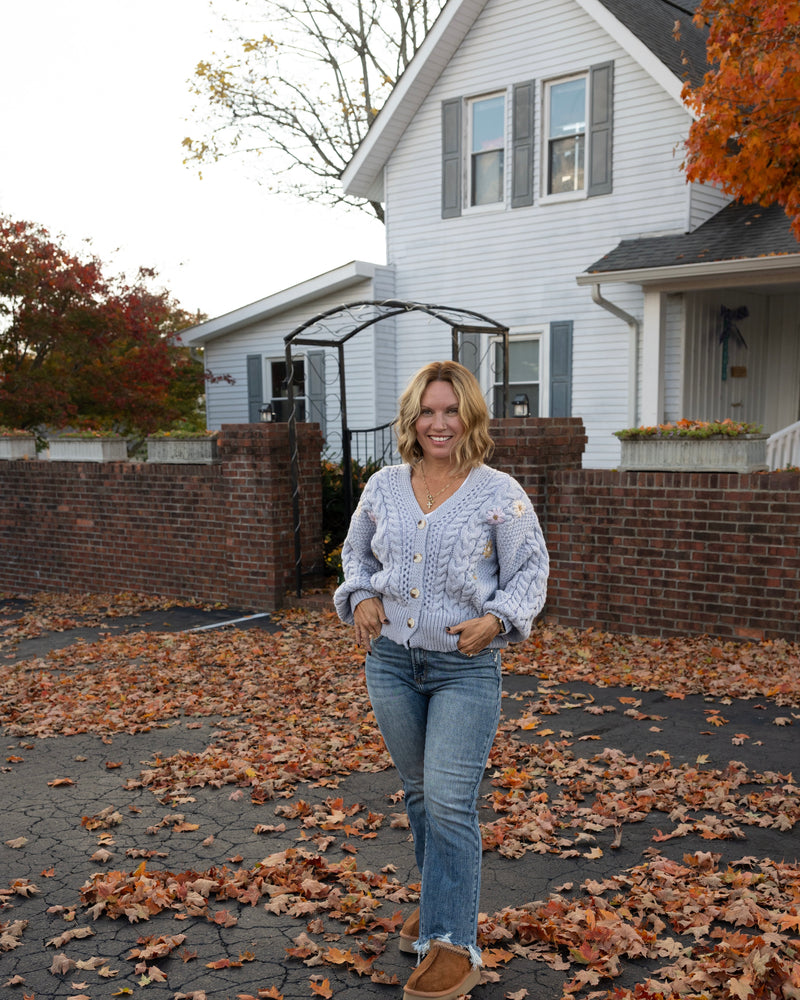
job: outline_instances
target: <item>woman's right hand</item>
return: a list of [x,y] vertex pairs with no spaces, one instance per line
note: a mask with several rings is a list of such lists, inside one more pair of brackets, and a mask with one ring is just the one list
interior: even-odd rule
[[370,641],[381,634],[382,625],[388,623],[381,600],[377,596],[360,601],[353,612],[356,638],[357,644],[369,647]]

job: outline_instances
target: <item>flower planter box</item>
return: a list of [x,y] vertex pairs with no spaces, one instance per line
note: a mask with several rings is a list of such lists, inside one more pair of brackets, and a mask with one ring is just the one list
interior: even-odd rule
[[147,439],[147,461],[171,464],[195,464],[210,463],[217,460],[217,437],[177,438],[153,437]]
[[18,436],[0,437],[0,460],[14,460],[37,459],[36,446],[36,440],[34,435],[20,435]]
[[127,461],[127,445],[125,439],[109,438],[58,438],[49,440],[49,457],[51,461],[81,461],[112,462]]
[[678,437],[649,437],[621,440],[621,459],[619,468],[624,471],[651,471],[724,472],[746,473],[768,471],[766,445],[768,434],[753,434],[735,437],[719,435],[706,438]]

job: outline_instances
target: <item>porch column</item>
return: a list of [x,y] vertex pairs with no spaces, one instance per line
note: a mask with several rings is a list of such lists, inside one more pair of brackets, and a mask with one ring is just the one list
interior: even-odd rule
[[641,424],[646,425],[655,425],[663,422],[664,390],[663,352],[665,315],[665,298],[662,292],[645,288],[642,330],[641,374]]

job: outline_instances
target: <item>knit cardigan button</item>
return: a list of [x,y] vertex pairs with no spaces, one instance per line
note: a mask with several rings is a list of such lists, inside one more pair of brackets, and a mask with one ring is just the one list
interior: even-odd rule
[[419,529],[423,529],[426,525],[426,523],[425,518],[421,519],[417,522],[417,526]]
[[414,563],[418,563],[422,562],[423,557],[421,553],[415,553],[413,559]]
[[414,618],[410,618],[407,620],[407,624],[409,628],[413,628],[415,624]]
[[409,593],[412,598],[418,598],[420,594],[420,593],[419,589],[415,587],[411,589]]

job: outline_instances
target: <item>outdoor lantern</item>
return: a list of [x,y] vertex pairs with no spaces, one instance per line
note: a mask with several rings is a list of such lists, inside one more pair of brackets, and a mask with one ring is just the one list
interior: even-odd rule
[[527,417],[530,415],[529,400],[527,394],[521,393],[514,396],[511,404],[512,408],[513,417]]
[[268,403],[260,407],[259,413],[261,422],[270,422],[274,421],[274,412],[271,404]]

